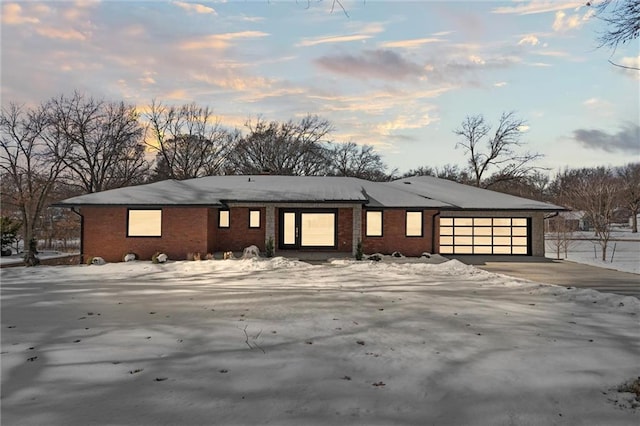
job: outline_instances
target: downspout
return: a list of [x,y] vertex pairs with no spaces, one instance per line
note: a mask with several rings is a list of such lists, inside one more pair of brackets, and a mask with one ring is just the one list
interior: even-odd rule
[[437,213],[432,216],[432,247],[431,254],[435,254],[436,252],[436,242],[435,238],[436,234],[436,218],[440,216],[441,211],[439,210],[438,209]]
[[547,231],[547,220],[558,216],[560,212],[558,210],[550,215],[544,215],[543,218],[543,233]]
[[80,264],[84,264],[84,249],[83,251],[84,243],[84,216],[78,211],[77,211],[75,207],[71,207],[71,211],[76,214],[80,217],[80,227],[81,225],[80,234]]

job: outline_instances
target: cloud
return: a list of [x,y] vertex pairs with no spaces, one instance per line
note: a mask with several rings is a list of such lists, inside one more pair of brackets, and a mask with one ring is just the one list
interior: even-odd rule
[[173,4],[189,12],[201,14],[210,14],[217,15],[217,12],[213,8],[196,3],[190,3],[179,1],[174,1]]
[[[636,57],[624,57],[617,61],[612,61],[615,63],[623,67],[615,67],[617,71],[633,79],[640,80],[640,55]],[[628,68],[622,68],[626,66]]]
[[368,39],[372,37],[371,35],[357,34],[359,35],[338,36],[334,36],[322,37],[311,39],[304,39],[295,46],[301,47],[308,46],[312,46],[320,44],[333,43],[342,43],[346,42],[359,41]]
[[180,46],[181,48],[186,50],[209,49],[224,49],[228,47],[231,41],[238,39],[246,39],[259,38],[269,36],[268,33],[257,31],[242,31],[242,32],[215,34],[184,42]]
[[380,46],[384,48],[405,48],[410,49],[419,47],[425,44],[432,43],[442,42],[444,39],[436,38],[423,38],[419,39],[411,39],[388,42],[383,42]]
[[311,46],[330,43],[341,43],[366,40],[372,38],[374,34],[380,33],[384,31],[384,26],[379,23],[369,23],[363,24],[358,22],[347,25],[351,30],[352,34],[348,35],[338,35],[322,36],[311,38],[305,38],[295,45],[299,47]]
[[22,8],[19,4],[15,3],[5,3],[2,8],[2,23],[8,25],[31,24],[36,24],[40,22],[38,18],[24,16],[23,13]]
[[561,51],[541,50],[537,50],[533,53],[541,56],[560,57],[567,57],[571,55],[567,52]]
[[593,9],[589,9],[582,17],[579,13],[568,15],[562,11],[556,11],[555,18],[552,27],[556,32],[565,32],[574,29],[578,29],[592,17],[595,13]]
[[494,83],[494,87],[503,87],[507,85],[509,83],[505,82],[496,82],[498,83]]
[[583,1],[564,2],[554,1],[534,1],[527,3],[522,2],[516,6],[506,6],[494,8],[491,13],[500,14],[518,14],[522,15],[544,13],[568,9],[575,9],[584,6],[585,2]]
[[52,39],[73,40],[78,40],[82,41],[86,40],[86,36],[80,32],[71,28],[67,29],[60,29],[52,27],[46,26],[41,26],[36,28],[36,32],[40,35],[44,37]]
[[528,35],[524,37],[518,42],[518,45],[528,44],[532,46],[538,45],[539,43],[539,39],[534,35]]
[[409,77],[417,77],[423,75],[425,71],[423,66],[406,60],[394,51],[378,49],[365,51],[359,55],[354,55],[346,54],[342,55],[324,56],[314,62],[321,67],[331,72],[345,75],[360,79],[365,78],[371,78],[387,80],[403,80]]
[[640,149],[638,141],[640,140],[640,126],[636,124],[626,123],[620,131],[614,134],[610,134],[601,130],[594,129],[590,130],[584,129],[578,129],[573,131],[573,138],[584,147],[590,149],[599,149],[608,152],[621,152],[638,153]]

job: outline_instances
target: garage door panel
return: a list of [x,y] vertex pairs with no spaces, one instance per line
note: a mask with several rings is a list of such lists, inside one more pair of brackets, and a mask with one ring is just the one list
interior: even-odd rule
[[513,218],[471,217],[457,218],[440,218],[440,252],[444,254],[512,254],[526,255],[530,254],[530,220],[526,218]]

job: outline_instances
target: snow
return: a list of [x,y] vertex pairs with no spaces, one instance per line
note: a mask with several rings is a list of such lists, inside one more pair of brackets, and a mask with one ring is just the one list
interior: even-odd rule
[[480,188],[430,176],[416,176],[393,181],[385,185],[400,187],[415,194],[442,201],[458,208],[467,209],[492,210],[539,210],[556,211],[565,210],[564,207]]
[[197,205],[214,206],[233,202],[250,203],[317,202],[347,202],[367,205],[371,207],[456,208],[518,210],[541,210],[546,211],[565,210],[562,207],[456,183],[448,180],[425,176],[403,179],[392,182],[375,182],[349,177],[315,176],[260,176],[211,176],[181,181],[170,180],[137,186],[122,188],[74,197],[60,202],[57,206],[104,205]]
[[[611,240],[608,245],[606,261],[602,261],[601,247],[596,239],[594,239],[593,232],[575,232],[571,234],[572,241],[570,241],[566,260],[584,264],[638,274],[640,274],[640,234],[631,232],[630,229],[617,229],[611,233]],[[557,254],[553,235],[549,234],[545,238],[546,249],[545,250],[547,258],[555,259]],[[561,250],[560,258],[565,258],[564,252]]]
[[588,424],[629,425],[640,421],[640,409],[632,407],[631,395],[615,391],[619,385],[640,375],[639,302],[637,298],[540,284],[485,272],[457,261],[404,263],[339,260],[318,266],[280,257],[272,259],[185,261],[158,264],[142,261],[100,265],[2,269],[2,424],[41,425],[138,424],[142,425],[209,424],[347,425],[430,424],[448,425],[549,424]]

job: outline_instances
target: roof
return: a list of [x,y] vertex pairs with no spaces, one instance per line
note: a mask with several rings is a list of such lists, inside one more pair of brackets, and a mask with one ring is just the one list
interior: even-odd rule
[[530,210],[553,211],[567,210],[564,207],[498,192],[480,188],[430,176],[415,176],[394,181],[390,183],[415,194],[439,200],[449,204],[456,209],[477,210]]
[[56,205],[69,207],[90,205],[99,206],[119,205],[134,206],[222,206],[228,203],[290,203],[294,202],[319,203],[353,203],[382,208],[501,209],[511,209],[564,210],[560,207],[460,184],[449,181],[430,177],[415,177],[392,182],[375,182],[349,177],[256,175],[258,176],[211,176],[180,181],[170,180],[82,195],[64,200]]

